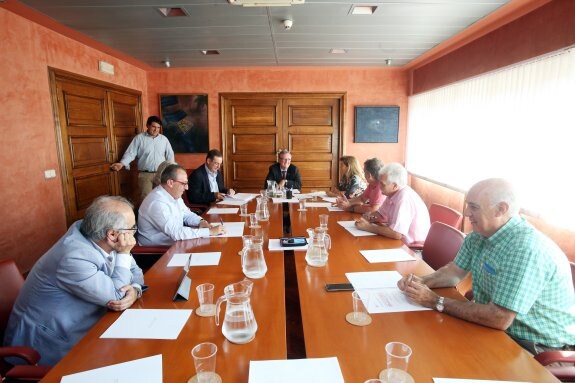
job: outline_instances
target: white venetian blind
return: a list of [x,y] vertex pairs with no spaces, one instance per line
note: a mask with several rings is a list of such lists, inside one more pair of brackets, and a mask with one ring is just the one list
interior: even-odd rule
[[408,103],[407,169],[412,173],[465,190],[481,179],[492,177],[504,177],[513,182],[520,192],[523,207],[544,217],[550,221],[571,228],[575,228],[574,188],[575,180],[575,50],[571,49],[410,97]]

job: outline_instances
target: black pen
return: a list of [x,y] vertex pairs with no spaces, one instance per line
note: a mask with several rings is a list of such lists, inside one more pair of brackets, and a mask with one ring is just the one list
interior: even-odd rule
[[220,219],[221,226],[225,226],[224,225],[223,219],[220,218]]

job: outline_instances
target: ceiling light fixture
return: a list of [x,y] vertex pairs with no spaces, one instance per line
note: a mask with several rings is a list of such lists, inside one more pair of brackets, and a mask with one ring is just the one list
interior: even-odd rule
[[353,6],[351,10],[351,14],[356,15],[371,15],[376,11],[377,7],[378,6]]
[[385,62],[386,66],[391,66],[392,62],[392,60],[390,59],[386,59]]
[[300,5],[305,3],[305,0],[228,0],[228,3],[235,5],[240,5],[246,7],[264,7],[279,6],[283,6]]
[[218,55],[221,53],[217,50],[201,50],[201,53],[204,55]]
[[344,54],[348,52],[344,49],[334,48],[335,49],[331,49],[330,52],[332,54]]
[[169,58],[167,58],[163,61],[162,62],[166,68],[170,68],[171,67],[171,63]]
[[180,7],[162,7],[158,8],[155,8],[165,17],[175,17],[188,16],[187,12],[182,8]]

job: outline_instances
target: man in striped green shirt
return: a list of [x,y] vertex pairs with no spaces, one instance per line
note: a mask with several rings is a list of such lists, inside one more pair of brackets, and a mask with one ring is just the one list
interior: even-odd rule
[[[397,284],[412,299],[421,304],[463,319],[493,328],[504,330],[522,346],[533,354],[549,349],[572,349],[575,344],[575,298],[569,263],[565,255],[554,242],[533,227],[519,216],[519,208],[513,188],[507,181],[500,179],[488,179],[478,183],[471,188],[467,196],[465,213],[473,227],[473,232],[468,235],[455,260],[437,271],[422,278],[404,278]],[[464,302],[438,296],[430,288],[449,287],[454,286],[468,274],[472,273],[474,302]]]

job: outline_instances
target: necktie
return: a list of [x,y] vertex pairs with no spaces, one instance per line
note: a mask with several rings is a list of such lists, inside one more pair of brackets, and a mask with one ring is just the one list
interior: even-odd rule
[[282,171],[284,170],[281,171],[282,175],[282,179],[286,179],[286,177],[287,171]]

